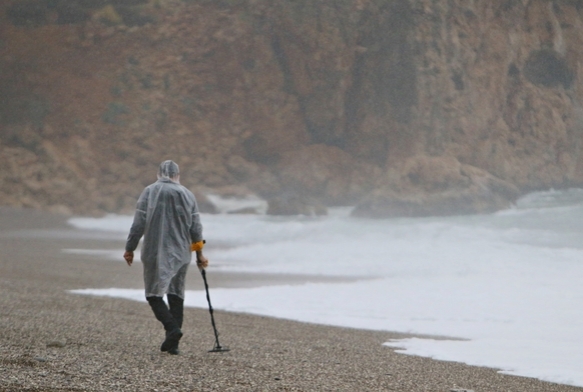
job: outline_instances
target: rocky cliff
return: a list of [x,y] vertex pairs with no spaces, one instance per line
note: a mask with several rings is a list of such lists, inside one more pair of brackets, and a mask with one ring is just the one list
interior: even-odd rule
[[158,163],[171,158],[181,165],[183,185],[203,193],[255,193],[279,205],[289,200],[312,205],[356,205],[355,215],[382,217],[488,212],[508,206],[519,194],[533,190],[583,185],[583,120],[581,68],[583,55],[583,1],[495,0],[486,1],[410,0],[212,0],[5,0],[0,3],[0,204],[36,207],[85,214],[131,211],[143,186],[153,181]]

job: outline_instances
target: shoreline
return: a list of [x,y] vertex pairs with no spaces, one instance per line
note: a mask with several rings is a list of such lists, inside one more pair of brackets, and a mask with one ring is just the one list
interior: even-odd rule
[[[219,354],[206,353],[213,347],[214,337],[207,309],[185,308],[184,337],[181,343],[181,356],[172,356],[159,352],[159,345],[163,338],[163,330],[146,305],[131,300],[70,294],[67,290],[91,287],[143,288],[141,266],[130,268],[122,262],[100,260],[95,256],[62,252],[62,249],[119,249],[121,259],[123,240],[85,235],[67,225],[67,217],[31,210],[22,210],[0,207],[0,374],[0,391],[108,391],[112,390],[137,391],[222,391],[273,390],[302,391],[324,390],[347,391],[363,390],[400,391],[449,391],[455,388],[482,391],[583,391],[583,388],[545,382],[535,379],[499,374],[497,370],[400,354],[382,344],[390,340],[413,336],[408,334],[362,330],[298,322],[248,314],[214,311],[221,343],[231,348],[230,352]],[[273,279],[301,282],[309,277],[213,272],[212,287],[247,287],[254,284],[277,284]],[[196,274],[190,273],[186,287],[201,286],[201,282],[192,283]]]

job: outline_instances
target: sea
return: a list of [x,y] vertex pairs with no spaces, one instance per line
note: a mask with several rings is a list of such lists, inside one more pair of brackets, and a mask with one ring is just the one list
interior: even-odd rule
[[[210,277],[216,271],[302,275],[343,278],[245,288],[211,288],[212,305],[216,309],[336,326],[414,334],[418,337],[386,341],[384,345],[400,353],[499,369],[501,373],[535,378],[546,381],[583,387],[583,188],[532,193],[518,200],[513,207],[493,214],[418,218],[368,219],[350,217],[351,207],[334,208],[324,217],[278,217],[265,215],[266,202],[257,198],[229,199],[211,196],[223,213],[201,215],[207,245],[204,252],[211,261],[206,273]],[[73,217],[68,222],[77,228],[114,232],[124,239],[132,222],[132,216],[109,215],[101,218]],[[144,291],[122,287],[102,288],[87,287],[72,291],[78,294],[118,297],[144,302]],[[207,308],[203,287],[198,287],[186,292],[186,306]],[[122,261],[119,249],[104,249],[100,258]],[[238,215],[228,213],[243,207],[255,207],[259,214]],[[85,252],[81,249],[65,249],[64,252]]]

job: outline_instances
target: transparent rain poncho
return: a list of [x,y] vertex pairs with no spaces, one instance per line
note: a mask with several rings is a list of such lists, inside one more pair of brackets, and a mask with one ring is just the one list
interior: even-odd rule
[[186,273],[191,260],[191,243],[202,241],[202,229],[197,204],[193,193],[179,183],[178,179],[179,171],[178,165],[172,161],[165,161],[160,165],[158,173],[158,181],[145,188],[138,200],[133,223],[126,244],[126,251],[134,251],[137,247],[141,237],[145,237],[141,249],[141,258],[143,265],[146,297],[155,296],[162,297],[166,294],[174,294],[184,299],[185,281]]

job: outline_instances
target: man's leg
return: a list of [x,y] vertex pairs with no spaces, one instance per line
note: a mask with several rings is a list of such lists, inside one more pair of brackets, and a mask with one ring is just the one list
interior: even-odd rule
[[176,322],[179,328],[182,328],[183,318],[183,314],[184,300],[178,296],[173,294],[168,294],[167,297],[168,298],[169,310],[171,314]]
[[167,351],[172,354],[178,354],[178,343],[182,335],[179,324],[172,315],[162,297],[154,297],[156,296],[146,298],[155,316],[163,325],[166,332],[166,338],[161,347],[161,351]]
[[185,285],[186,274],[188,269],[188,264],[182,267],[171,280],[168,289],[167,293],[168,303],[170,308],[170,312],[174,318],[177,322],[180,328],[182,328]]
[[[171,280],[167,291],[167,295],[169,307],[169,311],[179,328],[182,328],[183,321],[184,293],[186,273],[188,268],[188,264],[180,268],[176,274]],[[178,341],[172,349],[178,353]]]

